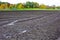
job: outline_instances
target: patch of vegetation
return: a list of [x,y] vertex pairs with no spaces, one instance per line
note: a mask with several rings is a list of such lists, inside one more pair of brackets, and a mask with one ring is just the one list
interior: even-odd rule
[[0,2],[0,10],[60,10],[60,6],[57,6],[53,5],[51,6],[43,4],[38,5],[40,4],[36,2],[32,2],[28,1],[25,3],[21,3],[15,4],[11,4],[7,2]]

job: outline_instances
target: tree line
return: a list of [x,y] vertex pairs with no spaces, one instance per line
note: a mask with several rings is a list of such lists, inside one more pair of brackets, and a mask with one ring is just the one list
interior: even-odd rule
[[23,3],[11,4],[7,2],[0,2],[0,9],[15,9],[13,10],[17,9],[30,8],[34,8],[47,9],[60,9],[60,6],[57,6],[53,5],[51,6],[43,4],[38,5],[40,4],[36,2],[32,2],[28,1],[25,3]]

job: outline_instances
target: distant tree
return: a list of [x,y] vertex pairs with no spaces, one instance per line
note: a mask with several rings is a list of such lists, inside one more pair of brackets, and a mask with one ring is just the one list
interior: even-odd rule
[[12,9],[13,8],[13,4],[10,4],[9,7],[9,9]]
[[17,10],[18,9],[24,8],[24,5],[22,3],[18,3],[16,6]]
[[28,8],[38,8],[39,6],[40,5],[36,2],[30,2],[28,0],[25,4],[25,7]]
[[58,9],[60,9],[60,6],[55,7]]
[[1,7],[0,5],[0,10],[3,9],[2,5]]
[[41,9],[46,9],[48,7],[46,5],[42,4],[40,6]]
[[53,5],[52,8],[55,9],[55,5]]
[[0,2],[0,7],[1,5],[1,0]]
[[39,8],[39,3],[35,2],[33,2],[33,8]]
[[58,6],[56,7],[55,5],[51,6],[43,4],[39,5],[40,4],[36,2],[32,2],[28,1],[25,3],[21,3],[15,4],[11,4],[7,2],[0,2],[0,9],[15,9],[13,10],[24,8],[35,8],[48,9],[60,9],[60,6]]
[[6,5],[5,7],[5,4],[1,4],[2,9],[5,9]]
[[26,7],[24,8],[30,8],[32,6],[31,2],[27,1],[29,2],[26,2],[24,6]]
[[7,9],[9,7],[9,3],[5,2],[0,2],[0,5],[1,9]]

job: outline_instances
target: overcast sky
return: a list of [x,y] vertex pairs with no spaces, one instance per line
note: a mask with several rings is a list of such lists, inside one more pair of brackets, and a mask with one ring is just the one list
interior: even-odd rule
[[24,3],[27,1],[32,1],[30,2],[34,1],[32,2],[38,2],[40,4],[52,5],[54,5],[59,6],[60,4],[60,0],[0,0],[0,1],[4,2],[8,2],[12,4],[21,3],[19,2]]

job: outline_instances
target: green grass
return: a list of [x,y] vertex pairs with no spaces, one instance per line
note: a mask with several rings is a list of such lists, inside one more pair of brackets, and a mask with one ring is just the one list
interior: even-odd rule
[[16,9],[19,10],[60,10],[60,9],[46,9],[34,8],[24,8],[22,9]]
[[26,10],[60,10],[60,9],[46,9],[34,8],[25,8],[21,9],[6,9],[0,10],[1,11],[15,11]]

